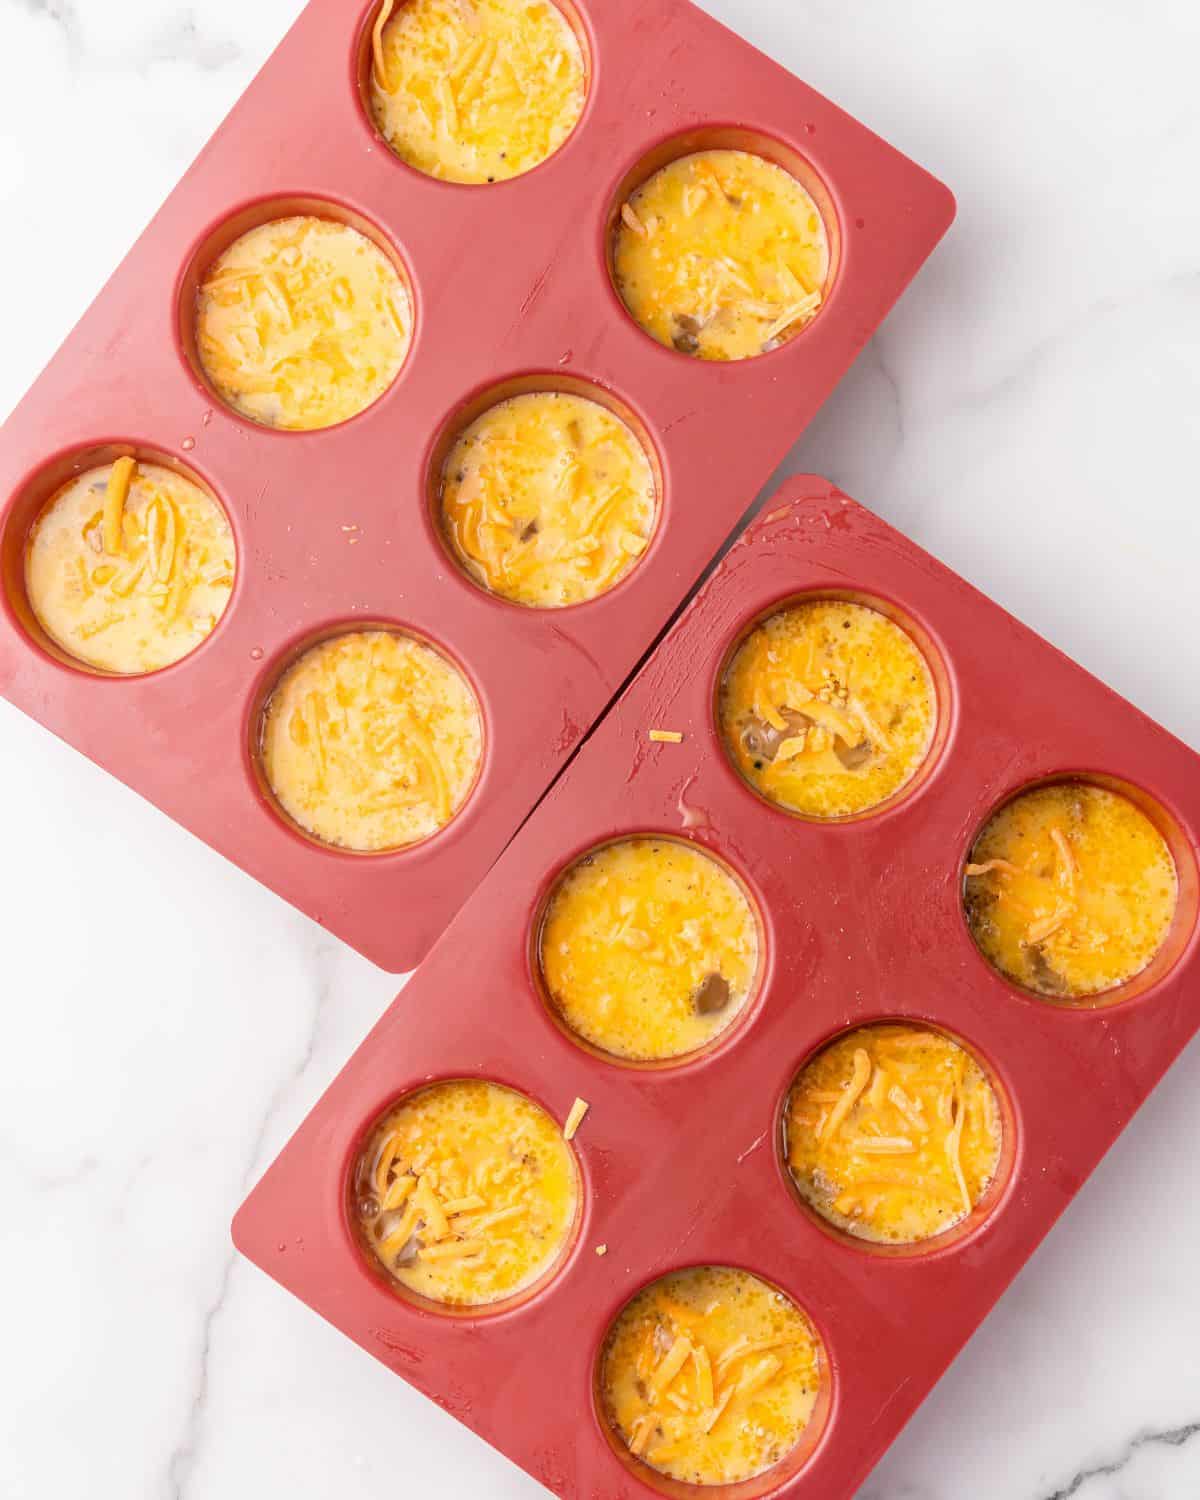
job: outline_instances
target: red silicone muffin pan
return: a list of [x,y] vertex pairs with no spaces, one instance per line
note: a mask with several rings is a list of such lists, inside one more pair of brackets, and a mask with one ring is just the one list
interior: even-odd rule
[[[4,599],[0,617],[0,693],[379,964],[396,971],[412,968],[474,887],[670,616],[752,498],[945,231],[954,213],[949,191],[865,128],[683,0],[562,0],[590,61],[587,107],[572,137],[556,155],[523,178],[469,188],[424,177],[399,161],[372,129],[362,98],[375,4],[314,0],[0,434]],[[316,845],[280,817],[258,781],[253,745],[258,708],[282,669],[304,645],[340,627],[403,626],[446,650],[473,682],[484,715],[484,762],[472,797],[451,825],[421,845],[383,855],[356,856]],[[449,561],[430,518],[431,477],[451,436],[490,399],[532,387],[589,391],[629,418],[646,442],[660,479],[660,522],[653,544],[622,584],[600,599],[562,611],[527,610],[483,594]],[[265,430],[237,417],[202,382],[189,347],[196,279],[239,232],[293,211],[340,218],[370,234],[399,264],[414,294],[415,336],[401,375],[374,407],[339,427],[306,434]],[[776,352],[735,366],[700,363],[656,344],[629,319],[609,280],[606,246],[624,195],[667,158],[707,145],[744,145],[777,159],[809,185],[828,222],[834,259],[826,305],[808,329]],[[226,506],[238,545],[238,581],[226,617],[190,658],[154,676],[104,679],[59,661],[38,633],[22,589],[23,541],[39,507],[68,476],[121,450],[173,463],[201,478]]]
[[[1192,752],[887,525],[820,479],[796,478],[739,541],[255,1189],[233,1225],[239,1248],[318,1312],[563,1497],[591,1500],[699,1492],[664,1483],[613,1449],[596,1411],[593,1374],[607,1327],[628,1298],[655,1276],[692,1264],[740,1265],[782,1288],[810,1315],[825,1342],[827,1390],[812,1445],[758,1481],[717,1494],[839,1500],[853,1493],[1200,1024],[1196,849],[1200,833],[1200,762]],[[522,1305],[493,1317],[448,1317],[407,1303],[367,1269],[346,1220],[347,1173],[368,1128],[392,1102],[430,1079],[456,1076],[492,1078],[525,1091],[563,1120],[577,1095],[591,1106],[575,1142],[586,1191],[577,1241],[558,1274]],[[534,978],[530,941],[555,874],[589,847],[633,833],[671,834],[710,849],[739,874],[759,907],[766,952],[757,998],[710,1052],[672,1067],[624,1066],[583,1050],[549,1016]],[[1006,1145],[997,1182],[963,1226],[925,1247],[886,1252],[843,1236],[802,1209],[780,1161],[781,1113],[789,1085],[806,1058],[844,1029],[889,1017],[929,1023],[961,1039],[988,1070],[1002,1101]],[[863,599],[903,622],[926,651],[939,687],[941,723],[924,775],[880,814],[831,825],[800,820],[760,801],[729,764],[714,722],[714,691],[729,651],[752,621],[799,594]],[[1059,1007],[1012,988],[978,954],[961,913],[961,872],[974,835],[995,805],[1020,788],[1068,772],[1118,784],[1141,803],[1169,839],[1181,879],[1177,920],[1159,959],[1106,1007]],[[682,744],[650,743],[651,726],[683,732]]]

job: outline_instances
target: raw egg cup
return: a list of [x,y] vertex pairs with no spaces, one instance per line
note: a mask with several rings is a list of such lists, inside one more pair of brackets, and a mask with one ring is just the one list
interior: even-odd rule
[[[387,970],[413,968],[491,865],[950,224],[954,203],[947,189],[861,125],[684,0],[563,0],[589,63],[584,115],[561,150],[523,177],[474,187],[434,180],[404,165],[377,134],[364,100],[376,3],[314,0],[0,433],[0,693]],[[471,681],[483,712],[483,759],[475,790],[450,824],[423,842],[389,853],[355,854],[316,843],[279,812],[257,768],[258,712],[281,672],[315,639],[369,625],[402,627],[443,650]],[[627,419],[646,444],[659,485],[658,529],[636,566],[607,595],[563,610],[526,609],[480,591],[449,557],[432,514],[441,461],[458,430],[492,400],[537,388],[590,393]],[[610,282],[609,246],[625,195],[670,158],[717,145],[756,149],[795,172],[822,208],[833,254],[824,304],[812,323],[777,351],[732,366],[701,362],[659,345],[632,322]],[[308,432],[270,430],[234,413],[204,381],[193,342],[197,282],[234,239],[260,223],[300,212],[340,219],[370,236],[393,258],[412,293],[415,334],[401,373],[375,405],[339,426]],[[41,505],[72,475],[124,452],[174,465],[202,481],[226,507],[237,545],[238,578],[225,617],[188,658],[152,676],[105,677],[64,656],[41,632],[24,592],[22,552]]]
[[[879,519],[819,478],[792,478],[729,554],[249,1197],[233,1225],[237,1246],[279,1282],[563,1498],[620,1500],[649,1495],[845,1500],[853,1494],[1200,1024],[1200,959],[1196,934],[1200,758]],[[578,1095],[591,1107],[574,1141],[584,1187],[576,1244],[540,1290],[496,1316],[453,1317],[408,1303],[365,1263],[346,1218],[347,1179],[362,1138],[389,1103],[432,1078],[489,1077],[528,1093],[562,1121]],[[631,1067],[575,1043],[549,1015],[536,979],[536,934],[555,875],[590,847],[636,832],[694,840],[740,875],[758,908],[764,941],[757,996],[710,1050],[666,1067]],[[611,1322],[634,1293],[664,1272],[706,1263],[740,1266],[782,1289],[809,1315],[826,1349],[825,1387],[804,1443],[758,1480],[706,1491],[665,1480],[624,1451],[608,1429],[594,1388],[599,1354]],[[939,1238],[899,1250],[850,1238],[804,1208],[781,1161],[781,1114],[794,1075],[827,1041],[851,1028],[891,1018],[941,1029],[970,1049],[993,1081],[1005,1140],[997,1178],[969,1218]],[[889,806],[850,821],[813,823],[763,802],[728,760],[715,720],[715,691],[730,653],[753,623],[785,602],[804,595],[868,601],[906,625],[927,654],[939,690],[940,722],[925,769]],[[961,908],[962,870],[977,831],[998,803],[1030,784],[1067,775],[1088,777],[1132,794],[1167,836],[1180,876],[1176,923],[1158,959],[1131,984],[1084,1007],[1050,1003],[1012,987],[976,951]],[[682,743],[651,743],[654,728],[683,733]]]

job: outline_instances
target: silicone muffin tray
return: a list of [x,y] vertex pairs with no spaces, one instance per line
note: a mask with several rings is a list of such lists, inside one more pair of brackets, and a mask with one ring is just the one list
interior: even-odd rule
[[[654,1277],[689,1264],[734,1264],[777,1284],[809,1314],[826,1345],[826,1384],[807,1446],[755,1482],[712,1492],[724,1500],[761,1496],[837,1500],[852,1495],[1200,1023],[1196,848],[1200,830],[1200,761],[1192,752],[883,522],[818,478],[793,479],[730,553],[250,1196],[233,1225],[239,1249],[325,1317],[561,1496],[595,1500],[702,1493],[665,1482],[614,1448],[597,1410],[593,1378],[606,1329],[628,1298]],[[493,1078],[526,1092],[563,1120],[577,1095],[592,1106],[575,1140],[586,1192],[576,1241],[559,1273],[520,1306],[491,1318],[449,1316],[411,1305],[368,1269],[347,1222],[347,1173],[370,1125],[392,1102],[428,1080],[458,1076]],[[760,911],[765,953],[757,996],[711,1051],[674,1066],[626,1066],[587,1052],[564,1033],[542,1002],[531,955],[540,911],[557,872],[587,849],[637,832],[689,839],[723,859],[742,879]],[[988,1071],[1001,1099],[1005,1146],[997,1181],[963,1225],[926,1247],[886,1251],[846,1237],[810,1214],[792,1190],[779,1153],[783,1100],[801,1064],[844,1029],[891,1017],[930,1024],[962,1040]],[[759,800],[729,764],[714,722],[714,692],[730,649],[757,618],[800,594],[871,601],[907,626],[927,653],[940,691],[940,726],[924,775],[883,812],[832,825],[803,821]],[[1071,773],[1127,788],[1166,834],[1181,877],[1177,919],[1158,961],[1103,1007],[1065,1008],[1014,989],[979,956],[961,913],[961,874],[974,834],[996,805],[1024,786]],[[649,743],[651,726],[683,732],[682,744]]]
[[[0,693],[386,969],[412,968],[482,876],[656,636],[766,479],[949,225],[954,201],[942,185],[816,93],[683,0],[563,0],[590,62],[587,108],[571,139],[547,163],[510,182],[472,188],[430,180],[402,164],[374,132],[363,101],[375,4],[314,0],[0,434],[0,506],[4,506]],[[484,714],[484,760],[473,794],[454,822],[432,839],[398,852],[363,857],[318,846],[276,812],[256,770],[255,729],[262,700],[297,651],[341,627],[401,626],[445,649],[472,681]],[[489,401],[529,387],[589,391],[629,419],[650,450],[661,490],[660,522],[651,547],[623,582],[601,599],[561,611],[526,610],[480,592],[448,558],[431,518],[431,493],[447,442]],[[372,408],[341,426],[309,434],[266,430],[236,416],[203,383],[190,344],[196,280],[233,238],[256,224],[294,211],[340,218],[369,234],[396,260],[414,295],[415,338],[398,380]],[[611,229],[626,193],[669,158],[710,144],[756,148],[795,171],[816,196],[828,223],[834,260],[825,308],[807,329],[781,350],[738,365],[704,364],[656,344],[630,320],[611,284],[606,260]],[[237,539],[238,579],[229,609],[211,637],[184,662],[150,677],[103,679],[60,660],[37,629],[24,594],[22,556],[30,521],[59,484],[79,469],[129,450],[193,472],[223,501]]]

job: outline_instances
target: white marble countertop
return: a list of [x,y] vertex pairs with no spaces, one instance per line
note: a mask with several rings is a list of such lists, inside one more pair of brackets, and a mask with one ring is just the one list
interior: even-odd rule
[[[226,1226],[241,1197],[391,997],[396,985],[2,703],[4,1030],[0,1072],[0,1495],[6,1500],[234,1500],[258,1494],[362,1500],[436,1484],[442,1496],[535,1497],[542,1490],[233,1255]],[[946,179],[960,196],[960,222],[786,465],[832,476],[1193,745],[1200,746],[1200,504],[1200,195],[1199,9],[1194,0],[1013,0],[1004,7],[931,0],[706,0],[707,7]],[[1179,1500],[1200,1492],[1200,1299],[1195,1295],[1200,1048],[1193,1045],[862,1492],[863,1500]],[[0,0],[0,301],[0,415],[7,414],[300,8],[296,0]]]

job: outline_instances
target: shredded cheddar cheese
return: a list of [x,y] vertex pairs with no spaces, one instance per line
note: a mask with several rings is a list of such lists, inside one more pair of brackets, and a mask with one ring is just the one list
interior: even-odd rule
[[1006,977],[1036,993],[1066,1001],[1088,998],[1128,982],[1149,964],[1168,936],[1178,901],[1178,877],[1170,851],[1159,830],[1131,800],[1104,788],[1079,781],[1046,785],[1021,794],[999,810],[980,833],[964,871],[964,903],[969,925],[982,954]]
[[805,1067],[792,1087],[784,1114],[787,1165],[802,1197],[818,1212],[851,1235],[879,1243],[916,1243],[942,1234],[971,1213],[995,1177],[1001,1153],[1001,1116],[992,1086],[977,1062],[947,1036],[919,1027],[889,1024],[858,1029],[830,1044]]
[[359,1157],[354,1173],[354,1215],[363,1243],[391,1277],[410,1292],[442,1304],[479,1306],[511,1298],[537,1281],[554,1265],[566,1247],[578,1211],[578,1172],[571,1152],[548,1114],[522,1095],[490,1082],[463,1080],[434,1085],[406,1098],[378,1124]]
[[680,744],[684,737],[681,732],[658,729],[650,729],[649,734],[650,741],[658,743]]
[[607,1419],[631,1453],[673,1480],[698,1485],[733,1484],[754,1477],[775,1465],[795,1447],[812,1419],[822,1381],[822,1357],[817,1337],[801,1311],[779,1291],[744,1271],[720,1267],[703,1267],[672,1273],[639,1292],[614,1322],[601,1355],[600,1392]]
[[403,0],[398,6],[387,0],[376,18],[372,36],[371,107],[379,132],[402,160],[430,176],[462,183],[494,182],[523,174],[551,155],[566,141],[582,112],[586,89],[586,66],[578,38],[565,17],[550,0]]
[[725,741],[736,768],[760,795],[786,809],[813,818],[843,817],[866,812],[899,792],[917,773],[927,756],[937,718],[936,691],[927,663],[910,635],[880,612],[860,604],[817,598],[788,606],[760,623],[736,650],[720,686],[719,715]]
[[540,932],[540,964],[549,999],[568,1027],[591,1044],[614,1055],[635,1059],[666,1059],[692,1052],[722,1033],[736,1018],[749,998],[757,970],[759,945],[757,921],[742,887],[722,865],[696,847],[670,839],[634,838],[598,848],[571,867],[554,888]]
[[28,537],[24,563],[26,591],[32,610],[49,637],[70,656],[97,670],[120,675],[156,671],[185,657],[211,633],[230,601],[235,575],[235,547],[229,524],[221,507],[205,489],[170,468],[122,457],[109,466],[88,470],[62,487],[41,511]]
[[658,341],[688,355],[705,359],[739,360],[765,353],[794,337],[815,317],[821,307],[830,266],[828,238],[819,209],[800,183],[780,167],[752,153],[714,149],[680,158],[656,172],[621,206],[613,246],[613,271],[617,289],[634,319]]
[[130,457],[124,456],[117,459],[111,467],[106,487],[102,526],[103,550],[112,557],[122,552],[124,508],[132,479],[136,471],[136,462]]
[[196,344],[201,366],[217,393],[235,410],[263,425],[292,430],[320,429],[342,422],[367,408],[391,385],[405,359],[414,323],[407,287],[389,257],[368,237],[345,224],[308,215],[268,222],[242,235],[216,261],[202,281],[197,294]]
[[629,426],[603,405],[577,395],[548,391],[515,396],[486,410],[458,436],[444,463],[440,499],[442,529],[453,553],[470,577],[489,591],[525,605],[548,608],[575,604],[605,593],[629,573],[648,544],[657,516],[656,482],[645,448]]
[[474,782],[482,751],[481,715],[473,693],[458,669],[433,648],[399,632],[372,631],[341,634],[311,648],[285,672],[265,705],[261,734],[261,762],[266,779],[284,811],[311,835],[331,845],[363,851],[397,848],[432,834],[449,822],[464,802]]
[[575,1098],[563,1130],[564,1139],[568,1141],[573,1140],[589,1109],[589,1104],[581,1098]]

